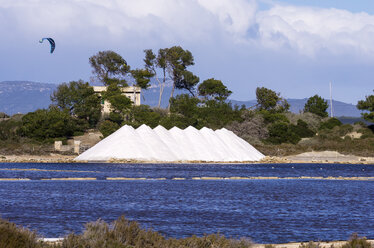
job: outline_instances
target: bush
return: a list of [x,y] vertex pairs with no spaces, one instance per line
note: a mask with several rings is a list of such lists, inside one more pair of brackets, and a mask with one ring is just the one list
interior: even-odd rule
[[206,127],[214,129],[218,129],[223,127],[234,121],[243,121],[241,117],[241,112],[245,110],[239,109],[236,105],[233,109],[231,103],[222,102],[212,100],[206,101],[204,106],[200,107],[199,111],[197,128],[201,128],[205,126]]
[[361,139],[373,138],[374,136],[374,132],[368,127],[364,127],[359,129],[356,131],[362,134]]
[[5,220],[0,219],[0,247],[3,248],[7,248],[7,247],[11,248],[22,247],[35,248],[42,247],[40,243],[38,242],[36,233],[35,232],[31,232],[30,230],[18,227],[13,223],[11,223]]
[[268,131],[264,123],[264,120],[261,115],[257,114],[254,114],[248,111],[244,111],[241,117],[242,117],[243,121],[242,122],[238,121],[231,122],[231,123],[225,126],[225,128],[232,131],[241,138],[245,140],[251,144],[260,144],[260,140],[266,139],[268,136]]
[[175,126],[179,128],[184,129],[188,127],[188,126],[192,126],[196,127],[198,123],[196,119],[189,119],[179,114],[170,114],[170,115],[160,120],[160,125],[161,125],[167,129],[170,129]]
[[265,110],[262,110],[258,112],[263,116],[265,123],[269,123],[282,122],[288,123],[289,121],[285,114],[281,113],[273,112]]
[[66,111],[62,111],[57,108],[52,108],[48,109],[44,109],[38,110],[34,112],[29,113],[22,117],[22,126],[20,129],[20,135],[41,141],[61,137],[67,137],[72,136],[74,132],[79,131],[85,128],[85,126],[81,126],[76,119],[75,119]]
[[311,241],[306,244],[302,243],[301,244],[299,247],[300,248],[319,248],[321,247],[319,243],[316,243]]
[[99,130],[102,134],[104,138],[108,136],[113,133],[121,127],[116,123],[108,120],[104,120],[99,126]]
[[325,129],[331,129],[335,127],[336,126],[340,126],[342,125],[342,121],[341,123],[337,118],[330,118],[326,121],[321,123],[319,130],[320,128],[320,130]]
[[119,125],[123,125],[122,124],[124,120],[124,118],[122,114],[117,112],[110,112],[108,118],[108,120]]
[[308,124],[304,121],[300,119],[297,121],[297,125],[292,125],[292,123],[289,127],[291,132],[297,135],[297,136],[301,138],[312,137],[315,135],[315,131],[314,133],[310,128],[309,130]]
[[268,127],[269,131],[269,137],[266,141],[274,144],[289,143],[296,144],[300,141],[300,137],[295,133],[293,131],[287,123],[281,122],[277,122],[273,124],[272,124]]
[[344,136],[353,131],[353,126],[349,124],[343,124],[345,125],[338,126],[338,133],[340,136]]
[[7,120],[1,121],[0,122],[0,140],[18,140],[19,138],[17,134],[18,131],[22,125],[22,122],[20,121],[16,121],[12,119]]
[[357,233],[353,233],[349,241],[341,247],[344,248],[371,248],[372,246],[367,240],[365,237],[358,237],[358,235]]
[[2,112],[0,112],[0,119],[9,118],[9,117],[6,113]]
[[141,105],[139,106],[134,106],[131,112],[131,120],[127,122],[126,123],[136,128],[142,125],[143,124],[150,126],[151,128],[155,128],[159,124],[162,117],[160,112],[152,110],[148,105]]
[[194,97],[192,97],[187,94],[180,94],[182,95],[178,95],[175,97],[170,99],[170,112],[173,113],[182,115],[190,119],[196,118],[196,116],[198,113],[198,109],[199,99]]
[[289,112],[285,114],[288,119],[292,124],[296,125],[299,119],[300,119],[307,123],[308,126],[312,131],[317,132],[320,126],[322,118],[312,113],[303,113],[297,114]]
[[97,248],[106,247],[125,248],[129,247],[138,248],[166,247],[171,248],[186,248],[190,247],[199,248],[211,247],[234,248],[240,248],[251,247],[252,243],[247,240],[234,240],[228,239],[221,235],[216,234],[199,237],[194,236],[182,239],[167,239],[156,231],[142,229],[137,222],[127,220],[122,216],[115,221],[110,225],[101,220],[91,223],[86,224],[84,232],[81,235],[71,234],[63,240],[62,246],[65,248],[82,247],[86,247]]

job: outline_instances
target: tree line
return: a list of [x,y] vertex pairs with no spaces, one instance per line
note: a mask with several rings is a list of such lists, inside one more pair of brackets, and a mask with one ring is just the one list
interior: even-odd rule
[[[317,95],[310,97],[304,107],[304,113],[308,113],[312,116],[309,120],[298,117],[291,122],[288,102],[276,92],[264,87],[257,87],[256,92],[257,104],[249,109],[244,106],[233,106],[227,99],[232,93],[222,81],[214,78],[210,78],[200,82],[200,78],[192,73],[189,69],[195,63],[191,52],[179,46],[160,49],[155,53],[150,49],[144,50],[144,67],[132,69],[121,55],[113,51],[101,51],[89,58],[89,62],[95,78],[106,86],[106,90],[100,96],[96,94],[90,84],[81,80],[61,84],[51,96],[52,105],[47,109],[41,109],[27,114],[16,120],[0,121],[0,139],[17,139],[25,137],[41,141],[52,141],[57,138],[74,136],[93,128],[99,129],[105,138],[125,124],[135,127],[145,124],[153,127],[160,125],[169,128],[176,126],[183,128],[190,126],[201,128],[205,126],[214,129],[225,127],[230,129],[248,141],[252,141],[250,137],[257,137],[259,142],[272,144],[291,143],[296,144],[303,138],[315,136],[321,130],[343,125],[336,119],[329,119],[327,111],[328,105],[327,101]],[[153,108],[146,105],[134,106],[131,100],[122,93],[122,88],[128,86],[137,86],[144,90],[150,87],[152,78],[159,88],[159,97],[158,106]],[[363,114],[363,118],[374,123],[374,96],[370,95],[358,103],[358,109],[369,111]],[[168,107],[164,109],[160,108],[161,100],[164,92],[165,84],[173,84]],[[109,114],[103,117],[101,113],[101,100],[109,101],[111,108]],[[174,89],[184,89],[187,94],[174,95]]]

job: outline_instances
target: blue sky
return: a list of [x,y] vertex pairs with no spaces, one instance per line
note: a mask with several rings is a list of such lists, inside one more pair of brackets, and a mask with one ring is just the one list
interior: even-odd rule
[[[81,79],[89,81],[92,74],[88,61],[89,57],[102,50],[113,50],[122,55],[133,68],[143,67],[143,49],[156,49],[179,45],[191,51],[195,58],[195,65],[190,69],[203,80],[214,77],[223,81],[233,93],[231,98],[239,100],[255,99],[255,88],[263,86],[279,92],[286,98],[306,98],[317,94],[329,98],[329,82],[333,83],[333,98],[354,104],[367,95],[373,94],[374,84],[374,5],[371,0],[352,1],[348,0],[188,0],[63,0],[59,1],[39,0],[0,0],[0,81],[13,80],[26,80],[42,82],[58,83]],[[53,37],[57,43],[55,53],[50,55],[47,43],[38,44],[41,37]]]
[[[309,6],[323,8],[333,8],[344,9],[348,10],[352,12],[366,12],[372,14],[374,14],[374,4],[372,0],[355,0],[357,1],[351,0],[280,0],[276,1],[272,1],[278,3],[282,3],[299,6]],[[270,2],[268,1],[263,1],[263,3]]]

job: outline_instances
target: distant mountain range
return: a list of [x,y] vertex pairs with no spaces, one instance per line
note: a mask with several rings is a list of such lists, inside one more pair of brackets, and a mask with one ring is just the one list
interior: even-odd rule
[[57,88],[57,84],[40,83],[24,81],[8,81],[6,82],[0,82],[0,112],[4,112],[11,115],[18,113],[26,113],[34,111],[40,108],[47,108],[51,104],[50,97],[53,91]]
[[[34,111],[41,108],[47,108],[51,104],[50,95],[56,90],[58,85],[54,84],[23,81],[8,81],[4,82],[0,82],[0,112],[4,112],[10,115],[18,113],[26,113]],[[360,117],[362,112],[358,110],[355,105],[333,100],[334,115],[338,116]],[[157,106],[159,95],[159,87],[154,86],[149,89],[142,92],[142,103],[152,106]],[[303,109],[307,99],[287,99],[290,105],[290,112],[299,113]],[[256,100],[244,101],[229,100],[235,105],[245,105],[246,107],[250,107],[256,105]],[[168,99],[171,92],[171,86],[165,88],[161,106],[166,107],[168,103]],[[186,93],[186,92],[176,90],[176,94]],[[328,111],[330,113],[329,108]]]
[[[346,103],[339,101],[333,100],[333,115],[339,117],[343,116],[350,117],[361,117],[361,111],[357,109],[356,105]],[[306,98],[304,99],[287,99],[287,100],[290,105],[290,111],[294,113],[299,113],[303,110],[306,103],[308,99]],[[245,101],[241,101],[231,100],[232,103],[240,106],[244,104],[247,107],[255,106],[258,102],[255,100]],[[327,110],[327,111],[330,115],[330,105]]]

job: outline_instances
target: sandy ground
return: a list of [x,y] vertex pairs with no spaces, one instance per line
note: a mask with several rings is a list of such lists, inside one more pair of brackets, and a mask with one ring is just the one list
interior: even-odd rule
[[71,156],[52,153],[48,155],[1,155],[0,153],[0,163],[69,163],[74,162],[73,159],[77,156]]
[[[314,244],[318,244],[318,247],[323,248],[331,248],[332,246],[337,248],[347,243],[347,241],[330,241],[328,242],[313,242]],[[273,244],[271,245],[275,248],[297,248],[301,246],[303,244],[307,246],[308,242],[303,242],[305,243],[299,242],[295,242],[293,243],[277,244]],[[61,243],[62,242],[62,238],[43,238],[45,239],[40,239],[45,242],[53,244]],[[254,243],[253,248],[265,248],[265,244],[255,244]],[[369,242],[374,246],[374,240],[366,240]]]
[[[332,245],[337,248],[340,247],[346,243],[348,242],[346,241],[331,241],[329,242],[315,242],[313,243],[320,245],[317,247],[324,248],[330,248]],[[274,244],[272,245],[276,248],[297,248],[302,244],[306,245],[309,242],[300,243],[302,242],[294,242],[296,243],[278,244]],[[265,246],[265,244],[256,244],[255,243],[254,248],[264,248]],[[374,240],[366,240],[372,244],[372,247],[374,244]]]
[[[322,152],[309,152],[291,156],[279,157],[266,157],[262,160],[255,163],[339,163],[362,164],[374,164],[374,157],[362,157],[351,155],[344,155],[334,151],[324,151]],[[71,155],[63,155],[55,153],[52,153],[48,155],[39,155],[41,156],[33,155],[0,155],[0,163],[10,162],[11,163],[29,162],[40,163],[71,163],[76,161],[72,160],[77,156]],[[130,163],[143,162],[141,161],[133,161],[117,160],[113,160],[108,162],[119,163]],[[145,163],[161,163],[154,161],[148,161]],[[199,161],[195,161],[191,163],[203,163],[205,162]],[[175,163],[181,163],[180,161]],[[249,163],[249,161],[245,163]]]
[[357,163],[374,164],[374,157],[362,157],[351,155],[344,155],[339,153],[335,151],[324,151],[322,152],[308,152],[297,155],[284,157],[286,158],[286,159],[297,163],[304,162],[308,163],[312,162],[321,163]]

